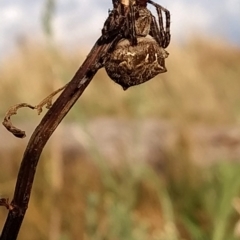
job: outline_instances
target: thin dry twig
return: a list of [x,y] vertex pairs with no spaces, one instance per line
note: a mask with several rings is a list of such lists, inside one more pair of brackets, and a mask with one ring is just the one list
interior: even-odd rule
[[35,110],[36,108],[37,110],[38,115],[40,115],[42,111],[42,109],[46,104],[46,108],[49,109],[51,108],[52,104],[53,97],[60,92],[66,88],[68,84],[67,84],[62,87],[53,92],[39,103],[39,104],[35,106]]
[[38,115],[40,115],[44,106],[46,105],[46,108],[49,109],[51,108],[52,104],[53,97],[64,89],[66,88],[67,84],[53,92],[39,103],[39,104],[35,106],[29,105],[31,104],[23,103],[17,104],[9,108],[9,109],[6,113],[3,122],[2,121],[3,124],[9,132],[10,132],[15,136],[19,138],[23,138],[26,137],[25,131],[22,130],[14,126],[11,121],[11,117],[12,115],[16,115],[18,110],[21,108],[29,108],[35,110],[36,108]]
[[9,204],[9,199],[7,198],[1,198],[0,201],[0,206],[5,206],[8,210],[12,210],[13,208],[11,204]]
[[26,107],[31,109],[35,109],[35,107],[29,104],[25,103],[20,103],[22,104],[18,104],[11,107],[10,108],[5,115],[3,122],[3,124],[6,128],[9,131],[15,136],[19,138],[24,138],[26,136],[25,131],[23,131],[14,126],[11,121],[11,117],[12,115],[16,115],[19,108],[23,108]]
[[[102,56],[102,54],[109,44],[101,45],[97,42],[83,64],[61,94],[57,99],[49,110],[45,115],[42,120],[33,133],[26,148],[19,171],[13,199],[11,203],[12,208],[9,211],[7,219],[3,228],[0,240],[9,240],[7,239],[15,240],[17,236],[27,209],[35,174],[36,169],[39,158],[44,147],[51,135],[74,104],[81,95],[90,82],[97,71],[96,65]],[[11,115],[16,114],[17,109],[24,107],[30,107],[32,110],[36,108],[28,104],[21,105],[16,106],[11,109]],[[10,130],[15,132],[16,128],[19,134],[19,129],[12,126]],[[42,102],[44,103],[48,102],[47,100]],[[10,122],[10,115],[9,120]]]
[[[0,237],[0,240],[16,240],[27,209],[31,193],[32,186],[34,179],[37,166],[42,151],[48,140],[62,120],[82,94],[96,73],[103,65],[103,60],[106,56],[106,53],[120,40],[118,35],[115,38],[110,41],[106,42],[100,37],[95,44],[82,65],[68,84],[54,92],[47,97],[40,103],[36,106],[34,106],[24,103],[13,106],[7,113],[3,123],[5,127],[17,137],[25,137],[25,132],[15,127],[11,122],[11,116],[17,113],[18,109],[25,107],[32,109],[37,109],[39,115],[41,113],[43,106],[51,107],[50,108],[34,131],[29,141],[23,156],[17,179],[13,198],[10,204],[8,199],[2,199],[2,205],[8,208],[9,212]],[[52,98],[63,89],[63,91],[52,105]],[[127,15],[127,9],[121,14]]]
[[[62,120],[72,107],[81,95],[96,73],[102,66],[102,62],[105,55],[120,39],[117,37],[108,43],[104,43],[100,37],[94,46],[84,62],[70,82],[67,85],[63,91],[45,115],[33,133],[29,141],[25,151],[23,157],[19,171],[14,193],[14,197],[10,204],[11,208],[9,212],[0,237],[0,240],[16,240],[28,206],[33,182],[34,181],[35,173],[39,159],[44,147],[48,140]],[[18,109],[22,107],[18,105],[10,111],[6,118],[10,130],[21,136],[22,132],[11,124],[10,117],[17,112]],[[38,112],[41,112],[42,105],[51,105],[50,99],[57,93],[55,92],[41,102],[38,106]],[[37,108],[27,104],[24,106],[33,109]]]

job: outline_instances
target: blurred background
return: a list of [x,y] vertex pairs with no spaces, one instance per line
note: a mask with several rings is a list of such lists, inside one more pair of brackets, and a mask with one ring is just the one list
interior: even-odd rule
[[[38,167],[28,210],[19,235],[19,240],[70,240],[74,239],[95,240],[150,240],[229,240],[240,239],[240,106],[240,2],[236,0],[191,1],[183,0],[175,1],[156,1],[171,11],[171,29],[172,41],[167,50],[170,54],[166,60],[167,72],[143,84],[124,91],[107,76],[104,69],[100,70],[86,90],[51,138],[42,155]],[[90,0],[31,0],[0,1],[0,114],[1,120],[9,107],[17,103],[25,102],[35,105],[54,90],[71,80],[98,37],[111,5],[111,0],[94,1]],[[31,133],[40,121],[44,113],[39,116],[29,109],[22,109],[12,119],[15,125],[26,131],[27,137],[21,140],[14,137],[0,125],[0,197],[12,198],[18,171],[23,153]],[[4,224],[7,213],[6,209],[0,207],[0,230]]]

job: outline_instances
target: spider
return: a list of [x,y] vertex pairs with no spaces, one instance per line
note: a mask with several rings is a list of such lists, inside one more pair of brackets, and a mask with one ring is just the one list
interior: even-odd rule
[[[104,65],[107,73],[110,78],[122,86],[124,90],[132,86],[140,84],[149,80],[159,74],[167,71],[165,64],[165,60],[168,56],[168,52],[164,49],[170,44],[170,12],[158,4],[150,0],[128,0],[129,2],[128,6],[126,6],[119,1],[121,0],[113,0],[113,10],[109,12],[109,16],[104,25],[101,39],[105,41],[113,41],[114,38],[115,42],[110,49],[105,60]],[[155,17],[147,8],[147,3],[151,4],[156,8],[158,17],[158,23]],[[162,12],[164,11],[166,19],[164,28]]]

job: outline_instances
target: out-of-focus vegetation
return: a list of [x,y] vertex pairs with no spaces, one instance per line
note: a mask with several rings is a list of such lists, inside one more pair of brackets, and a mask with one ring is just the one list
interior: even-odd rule
[[[171,54],[166,61],[168,72],[159,76],[145,84],[130,89],[125,92],[117,85],[109,79],[104,70],[100,70],[86,91],[81,98],[81,100],[73,110],[71,116],[78,120],[84,117],[88,118],[105,114],[109,115],[129,117],[159,117],[167,119],[180,119],[189,122],[228,123],[236,122],[239,118],[239,108],[240,96],[238,92],[240,71],[239,65],[240,59],[240,49],[217,41],[208,41],[195,39],[180,47],[172,44],[168,50]],[[24,44],[20,49],[18,54],[12,56],[5,60],[0,67],[1,75],[1,83],[0,96],[5,100],[1,102],[2,106],[0,114],[3,114],[9,105],[18,102],[24,101],[36,103],[54,89],[61,86],[70,80],[82,62],[86,54],[81,51],[68,55],[52,48],[45,48],[36,44]]]
[[[180,141],[178,147],[172,152],[167,153],[164,170],[155,169],[147,164],[140,164],[133,167],[127,164],[129,159],[124,159],[124,164],[114,168],[92,148],[91,158],[62,159],[57,150],[58,138],[44,154],[39,164],[28,211],[18,239],[30,240],[55,239],[68,240],[73,239],[98,240],[142,240],[154,239],[159,240],[229,240],[240,239],[238,224],[239,219],[240,169],[239,163],[229,163],[227,159],[208,168],[200,168],[192,163],[188,149],[191,142]],[[108,78],[103,70],[99,71],[76,105],[69,114],[65,122],[73,122],[86,123],[100,116],[110,116],[116,118],[138,119],[153,118],[175,122],[183,130],[186,126],[198,124],[223,126],[238,124],[240,113],[240,49],[215,41],[194,39],[182,47],[173,45],[168,49],[170,55],[166,62],[169,73],[160,75],[151,81],[130,89],[125,92]],[[69,55],[53,48],[46,48],[36,44],[27,44],[19,48],[19,52],[5,60],[0,67],[1,86],[0,91],[1,104],[0,117],[11,105],[21,102],[36,104],[52,91],[69,81],[83,60],[85,55],[80,51]],[[0,196],[11,198],[23,150],[22,146],[13,149],[13,158],[7,159],[0,152]],[[23,110],[14,118],[14,122],[37,122],[40,117],[28,110]],[[0,212],[0,224],[3,225],[7,211],[1,207]],[[0,137],[0,143],[5,140]]]

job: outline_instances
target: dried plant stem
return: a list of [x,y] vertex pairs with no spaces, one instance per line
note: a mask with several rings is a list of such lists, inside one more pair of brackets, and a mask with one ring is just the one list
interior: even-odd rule
[[12,124],[11,120],[11,116],[17,114],[18,109],[26,107],[34,110],[35,108],[37,111],[39,115],[42,111],[42,109],[46,104],[46,108],[50,109],[52,105],[52,101],[53,97],[64,89],[66,88],[67,84],[53,92],[48,96],[41,101],[38,105],[34,106],[30,105],[31,104],[23,103],[17,104],[13,106],[6,112],[3,122],[3,124],[6,128],[9,131],[15,136],[19,138],[23,138],[26,136],[25,131],[22,130],[17,128]]
[[[10,204],[3,199],[2,201],[2,205],[6,206],[9,210],[8,216],[4,226],[0,240],[14,240],[16,239],[27,209],[35,173],[39,158],[44,147],[51,135],[81,95],[92,79],[95,74],[101,66],[102,57],[110,47],[112,43],[106,44],[100,44],[98,40],[82,65],[76,73],[72,80],[69,82],[64,90],[51,107],[33,133],[30,139],[24,154],[19,171],[13,199]],[[10,119],[11,115],[16,114],[17,109],[24,107],[29,107],[33,109],[41,109],[41,107],[37,108],[27,104],[21,104],[12,108],[4,119],[4,123],[8,126],[11,126],[10,131],[12,130],[17,135],[23,131],[18,129],[11,125]],[[37,106],[42,106],[49,103],[49,101],[56,93],[56,92],[52,94]]]
[[[40,114],[43,106],[51,107],[42,120],[33,133],[29,141],[25,151],[23,157],[19,171],[14,193],[13,199],[10,204],[7,199],[0,199],[0,205],[7,207],[9,211],[7,218],[0,237],[0,240],[16,240],[27,209],[31,193],[32,186],[38,162],[43,149],[50,137],[62,120],[72,107],[81,95],[92,79],[97,71],[104,65],[108,52],[113,49],[122,37],[122,34],[117,34],[112,38],[105,38],[101,36],[97,41],[84,62],[70,82],[65,86],[54,92],[46,98],[39,104],[36,107],[25,103],[13,106],[7,113],[3,123],[5,127],[17,137],[25,137],[25,132],[15,127],[11,122],[11,116],[17,113],[18,108],[26,107],[37,110]],[[126,18],[128,9],[124,8],[123,14],[125,15],[118,31],[122,32],[126,24]],[[63,90],[63,91],[52,106],[52,99],[56,94]],[[115,20],[111,21],[110,18],[110,28],[115,29]],[[112,2],[117,4],[116,0]]]

